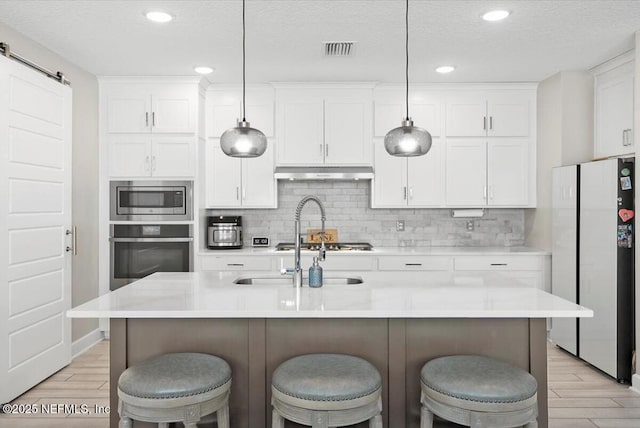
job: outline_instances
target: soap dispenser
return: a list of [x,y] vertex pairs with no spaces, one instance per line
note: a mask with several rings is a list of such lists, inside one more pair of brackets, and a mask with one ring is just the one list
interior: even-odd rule
[[313,257],[313,263],[309,270],[309,287],[317,288],[322,287],[323,283],[323,273],[322,268],[319,264],[318,257]]

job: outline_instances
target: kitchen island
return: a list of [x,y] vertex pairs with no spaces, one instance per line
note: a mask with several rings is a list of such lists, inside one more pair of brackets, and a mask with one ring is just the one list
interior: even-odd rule
[[327,284],[321,289],[292,288],[290,278],[247,272],[197,272],[193,273],[158,273],[72,309],[68,314],[75,318],[110,318],[111,357],[110,364],[112,427],[117,427],[117,378],[128,365],[161,353],[185,351],[212,353],[227,360],[232,369],[231,423],[233,427],[261,428],[270,426],[270,375],[282,361],[299,354],[318,352],[347,353],[365,358],[378,368],[383,378],[383,414],[385,427],[419,427],[419,372],[424,362],[442,355],[475,353],[495,357],[529,371],[538,380],[539,420],[541,428],[547,427],[546,317],[591,317],[593,312],[540,290],[523,286],[516,281],[493,274],[467,276],[450,272],[423,272],[400,275],[392,272],[326,272]]

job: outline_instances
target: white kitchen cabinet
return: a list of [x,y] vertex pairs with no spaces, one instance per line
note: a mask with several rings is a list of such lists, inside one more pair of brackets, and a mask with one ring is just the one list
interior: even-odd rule
[[200,261],[200,269],[204,271],[210,270],[233,271],[269,271],[273,270],[273,258],[265,256],[222,255],[220,256],[212,254],[208,255],[202,255],[199,257]]
[[253,208],[277,208],[277,183],[273,175],[274,165],[274,151],[273,142],[269,142],[265,153],[261,157],[243,159],[226,156],[221,150],[218,139],[212,139],[206,142],[206,208],[232,208],[236,207]]
[[634,62],[632,59],[619,65],[613,68],[596,75],[595,84],[595,134],[594,157],[599,158],[634,153],[633,126],[634,80]]
[[372,98],[371,89],[351,88],[336,89],[296,88],[286,87],[277,90],[276,107],[276,131],[278,138],[277,164],[282,165],[324,165],[328,166],[351,165],[371,165],[372,125]]
[[110,177],[118,178],[157,177],[169,178],[178,177],[194,177],[196,169],[196,145],[197,137],[199,85],[195,82],[187,84],[183,79],[179,80],[168,78],[105,78],[100,81],[102,139],[106,143],[108,156],[107,169]]
[[147,134],[116,134],[108,136],[109,154],[109,176],[114,177],[186,177],[193,176],[195,172],[195,146],[194,139],[189,136],[184,137],[176,136],[158,136]]
[[514,279],[513,286],[516,287],[522,286],[527,287],[537,288],[544,291],[550,292],[549,274],[550,256],[546,255],[466,255],[454,257],[454,270],[462,275],[468,272],[469,276],[480,277],[483,273],[491,272],[503,277]]
[[[242,117],[242,88],[234,86],[216,86],[207,90],[206,97],[206,133],[208,138],[219,138],[227,129],[235,127],[237,123]],[[251,85],[247,88],[246,99],[246,118],[254,129],[258,129],[268,137],[274,137],[274,91],[272,87],[264,85]]]
[[384,142],[380,140],[374,143],[374,166],[375,176],[372,183],[372,197],[371,204],[372,208],[403,208],[440,207],[444,206],[444,143],[438,139],[434,139],[430,150],[425,156],[404,158],[389,155],[384,148]]
[[196,133],[198,88],[188,84],[162,84],[130,83],[126,84],[111,85],[106,92],[107,116],[107,133]]
[[378,270],[385,271],[453,271],[453,260],[450,256],[406,255],[400,256],[380,256],[378,259]]
[[446,135],[450,137],[525,137],[530,135],[530,118],[533,112],[535,101],[535,92],[528,90],[503,90],[501,91],[486,91],[450,93],[446,95]]
[[448,206],[473,207],[495,206],[500,207],[516,207],[529,205],[529,142],[523,139],[482,141],[470,139],[449,139],[446,144],[446,202]]
[[[382,86],[374,90],[374,136],[383,137],[391,130],[401,125],[402,120],[406,117],[405,86],[400,85]],[[441,93],[413,87],[409,94],[409,112],[415,126],[426,129],[434,137],[441,136],[441,124],[443,103]]]

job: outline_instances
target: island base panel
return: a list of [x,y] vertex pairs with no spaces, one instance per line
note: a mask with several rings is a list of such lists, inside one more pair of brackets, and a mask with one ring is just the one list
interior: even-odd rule
[[[270,428],[270,385],[271,375],[279,363],[295,355],[317,352],[337,352],[360,356],[370,361],[381,373],[383,380],[384,427],[393,428],[419,428],[420,369],[425,362],[438,356],[471,353],[491,356],[508,362],[531,372],[538,380],[539,428],[547,428],[546,322],[541,319],[261,319],[112,319],[111,324],[111,406],[111,428],[118,428],[116,387],[119,374],[129,365],[155,355],[171,352],[204,352],[218,355],[228,361],[233,371],[232,393],[230,402],[231,424],[234,428]],[[136,427],[153,427],[153,424],[136,423]],[[287,428],[300,426],[288,421]]]

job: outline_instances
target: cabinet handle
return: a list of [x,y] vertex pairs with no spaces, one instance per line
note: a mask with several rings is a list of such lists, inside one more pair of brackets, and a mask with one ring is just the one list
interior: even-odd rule
[[149,125],[149,113],[147,112],[145,112],[145,126],[148,127]]
[[484,186],[483,189],[483,199],[487,199],[487,186]]
[[506,266],[509,264],[505,263],[492,263],[489,265],[494,266]]
[[422,266],[422,263],[405,263],[405,266]]
[[324,151],[324,144],[320,143],[319,145],[320,149],[320,154],[322,155]]
[[403,199],[406,200],[407,200],[407,188],[405,185],[403,188]]
[[493,120],[491,115],[489,118],[489,129],[492,130],[493,128]]
[[156,156],[154,156],[156,155],[152,156],[151,161],[151,170],[154,171],[156,170]]
[[325,158],[328,158],[329,156],[328,144],[325,144]]
[[409,187],[409,199],[411,199],[412,201],[413,197],[413,187],[411,187],[413,186]]
[[487,128],[487,120],[486,116],[484,117],[483,118],[483,130],[486,130]]
[[237,266],[242,267],[245,265],[242,263],[227,263],[227,266]]
[[145,171],[150,171],[150,156],[147,155],[145,158]]
[[156,112],[152,112],[152,126],[156,127],[154,126],[156,126],[155,113]]
[[236,190],[236,199],[239,200],[239,188],[237,185]]
[[242,189],[242,200],[244,201],[246,198],[246,189],[244,186]]

